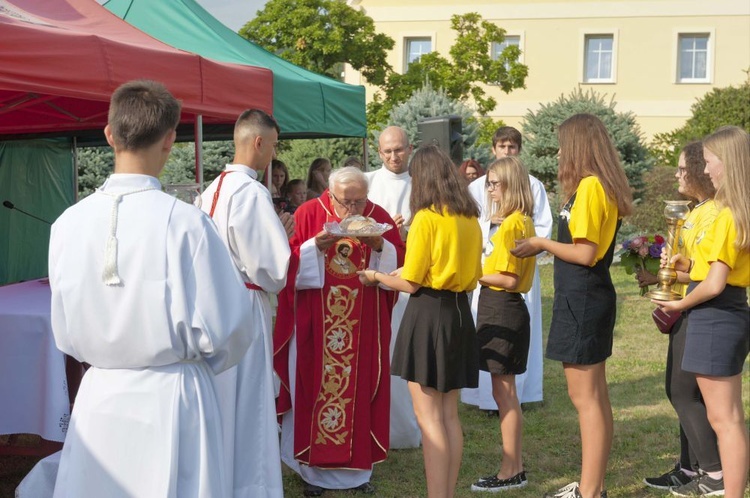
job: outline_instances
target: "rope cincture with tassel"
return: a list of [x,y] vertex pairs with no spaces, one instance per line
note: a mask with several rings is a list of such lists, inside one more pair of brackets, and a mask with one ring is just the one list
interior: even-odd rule
[[104,284],[108,286],[117,286],[122,284],[118,271],[117,259],[118,243],[116,235],[117,229],[119,204],[124,196],[151,190],[158,190],[154,187],[151,187],[117,194],[113,194],[97,189],[99,193],[113,198],[112,208],[110,218],[110,229],[105,246],[104,267],[102,277]]

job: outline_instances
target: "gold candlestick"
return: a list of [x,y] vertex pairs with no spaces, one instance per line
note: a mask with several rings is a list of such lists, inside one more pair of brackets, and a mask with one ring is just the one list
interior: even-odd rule
[[647,298],[664,301],[673,301],[682,299],[682,295],[672,290],[672,286],[677,282],[677,274],[671,261],[671,259],[675,252],[675,248],[676,244],[679,240],[680,231],[690,211],[688,206],[691,201],[665,201],[666,205],[664,211],[664,215],[667,221],[668,233],[665,249],[668,263],[665,267],[661,268],[657,274],[658,283],[657,288],[645,294]]

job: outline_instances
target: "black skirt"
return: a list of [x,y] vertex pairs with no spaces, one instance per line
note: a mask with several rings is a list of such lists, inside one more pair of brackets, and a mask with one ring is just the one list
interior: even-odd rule
[[526,372],[530,340],[530,316],[525,302],[519,293],[492,290],[487,287],[482,287],[479,297],[477,319],[477,337],[480,354],[480,369],[497,375],[519,375]]
[[409,298],[398,333],[391,364],[391,373],[409,381],[444,392],[466,387],[473,388],[478,386],[479,361],[475,329],[467,294],[422,287]]
[[[687,312],[687,325],[685,349],[682,364],[682,370],[708,376],[727,377],[742,373],[743,365],[750,349],[750,310],[747,303],[747,294],[745,288],[727,285],[722,293],[710,300],[696,306]],[[698,285],[694,282],[688,287],[688,294]]]

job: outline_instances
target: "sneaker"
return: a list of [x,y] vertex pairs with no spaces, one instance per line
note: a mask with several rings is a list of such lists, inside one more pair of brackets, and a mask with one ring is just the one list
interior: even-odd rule
[[[577,482],[573,482],[552,494],[546,493],[543,498],[581,498],[582,496],[579,490],[579,485]],[[607,491],[603,490],[600,494],[600,498],[608,498]]]
[[544,498],[582,498],[582,495],[580,494],[578,482],[573,482],[568,485],[561,488],[557,491],[552,493],[545,493]]
[[495,476],[488,476],[480,479],[471,486],[471,490],[477,492],[497,492],[510,489],[520,488],[526,486],[528,482],[524,471],[523,471],[507,479],[500,479]]
[[644,484],[650,487],[663,490],[668,490],[685,485],[691,482],[693,477],[684,473],[679,463],[677,463],[673,469],[657,477],[648,477],[643,479]]
[[724,485],[723,478],[717,480],[712,478],[706,474],[698,474],[695,478],[688,483],[681,486],[672,488],[671,492],[673,495],[686,497],[699,496],[724,496]]

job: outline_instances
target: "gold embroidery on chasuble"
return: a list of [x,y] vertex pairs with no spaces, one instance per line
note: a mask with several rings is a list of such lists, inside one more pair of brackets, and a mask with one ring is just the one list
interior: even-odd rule
[[314,405],[313,422],[317,428],[313,446],[324,447],[331,445],[338,446],[351,446],[351,432],[353,424],[354,402],[356,391],[356,381],[361,307],[361,286],[356,271],[365,267],[365,246],[355,239],[343,238],[326,252],[326,283],[324,295],[324,304],[323,367],[320,391]]

